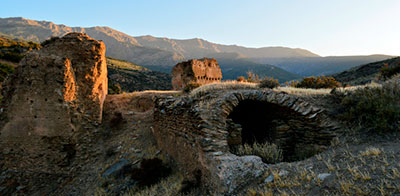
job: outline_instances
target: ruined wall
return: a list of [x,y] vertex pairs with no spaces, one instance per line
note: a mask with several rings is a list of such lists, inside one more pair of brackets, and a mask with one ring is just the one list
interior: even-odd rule
[[[86,128],[85,124],[97,124],[101,122],[103,104],[107,91],[107,71],[105,55],[105,46],[103,42],[97,41],[82,33],[70,33],[61,38],[53,38],[45,43],[42,49],[28,53],[17,68],[14,75],[7,80],[3,90],[4,100],[1,106],[0,137],[0,146],[3,152],[7,154],[6,158],[11,161],[7,162],[17,167],[24,168],[36,167],[45,170],[50,170],[68,165],[75,154],[78,141],[75,134]],[[33,160],[38,160],[35,164],[25,162],[30,155]]]
[[173,68],[172,73],[172,85],[174,90],[180,90],[184,88],[188,83],[192,82],[196,82],[202,84],[206,84],[211,83],[220,82],[222,78],[222,73],[218,63],[215,59],[203,58],[205,59],[193,59],[185,62],[179,63]]
[[[201,131],[201,118],[193,111],[191,111],[191,105],[185,100],[175,102],[175,99],[167,99],[161,101],[156,105],[154,115],[154,134],[160,148],[168,152],[168,154],[174,158],[180,168],[183,168],[189,174],[185,177],[189,180],[196,180],[196,176],[199,171],[203,174],[203,178],[208,175],[208,171],[204,169],[207,164],[202,149],[202,143],[207,141],[203,141],[203,136]],[[171,105],[178,105],[181,107],[171,107]]]
[[240,188],[253,180],[259,178],[266,166],[258,156],[237,156],[231,153],[229,143],[242,140],[231,136],[232,121],[229,116],[240,103],[247,100],[263,102],[276,105],[286,111],[296,114],[292,119],[285,119],[285,124],[277,124],[275,139],[283,144],[289,144],[285,139],[290,138],[298,141],[288,140],[292,143],[299,142],[299,150],[305,146],[316,146],[319,150],[323,149],[334,135],[339,126],[326,116],[323,109],[316,107],[299,97],[269,90],[228,90],[207,93],[199,98],[195,95],[177,98],[172,97],[166,100],[160,100],[156,107],[154,134],[160,147],[174,159],[178,162],[183,169],[193,176],[196,170],[201,170],[202,183],[216,195],[229,194],[235,194]]

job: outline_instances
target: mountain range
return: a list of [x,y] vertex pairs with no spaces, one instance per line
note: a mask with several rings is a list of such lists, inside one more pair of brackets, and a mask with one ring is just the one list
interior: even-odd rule
[[134,37],[108,27],[91,27],[87,28],[77,27],[70,27],[63,25],[58,25],[51,22],[31,20],[19,17],[12,18],[0,18],[0,32],[9,35],[31,41],[37,42],[41,42],[53,36],[61,36],[69,32],[83,32],[96,39],[105,41],[106,47],[106,52],[108,56],[129,61],[154,70],[170,73],[173,66],[177,63],[186,60],[194,58],[212,57],[217,59],[221,67],[224,79],[235,79],[239,76],[246,75],[246,72],[251,71],[261,76],[266,76],[278,78],[282,82],[301,78],[301,76],[318,75],[326,75],[336,73],[358,65],[390,58],[390,56],[381,55],[348,57],[322,57],[305,49],[281,47],[248,48],[235,45],[225,45],[213,43],[202,39],[186,39],[184,40],[154,37],[149,35]]

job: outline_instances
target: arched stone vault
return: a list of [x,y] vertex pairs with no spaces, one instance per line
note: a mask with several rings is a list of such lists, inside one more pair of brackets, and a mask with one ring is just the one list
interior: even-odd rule
[[[298,96],[270,90],[253,90],[235,90],[213,91],[198,97],[194,96],[185,96],[177,98],[171,97],[165,100],[160,100],[156,107],[154,116],[155,120],[154,134],[160,147],[174,159],[178,162],[181,167],[189,173],[201,173],[203,182],[210,190],[214,190],[216,194],[228,193],[232,194],[245,183],[257,178],[261,175],[266,166],[259,157],[251,156],[237,156],[231,153],[229,143],[231,124],[230,116],[241,103],[248,101],[256,103],[266,103],[275,106],[275,112],[279,112],[279,108],[301,119],[299,126],[310,126],[305,128],[298,128],[292,133],[298,137],[294,138],[304,147],[312,147],[322,151],[329,142],[335,135],[335,130],[339,128],[339,124],[329,119],[323,108],[319,108]],[[282,129],[279,133],[284,135],[286,129]],[[290,127],[296,127],[294,122]]]

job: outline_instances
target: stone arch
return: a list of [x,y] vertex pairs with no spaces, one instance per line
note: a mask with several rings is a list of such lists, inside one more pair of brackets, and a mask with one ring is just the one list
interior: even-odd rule
[[284,161],[295,161],[307,158],[326,149],[334,135],[335,125],[330,123],[323,110],[298,97],[281,92],[267,91],[245,91],[233,93],[221,100],[222,115],[221,116],[222,120],[226,122],[227,144],[232,153],[239,146],[244,144],[263,143],[267,142],[277,144],[283,151]]

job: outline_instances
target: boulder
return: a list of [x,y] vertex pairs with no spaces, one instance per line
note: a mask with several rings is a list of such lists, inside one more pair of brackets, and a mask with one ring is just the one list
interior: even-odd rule
[[185,86],[191,82],[195,82],[201,84],[207,84],[211,83],[220,82],[222,78],[222,73],[219,65],[217,61],[213,57],[213,59],[204,58],[200,60],[194,59],[184,62],[179,63],[173,68],[172,73],[172,85],[174,90],[182,90]]

